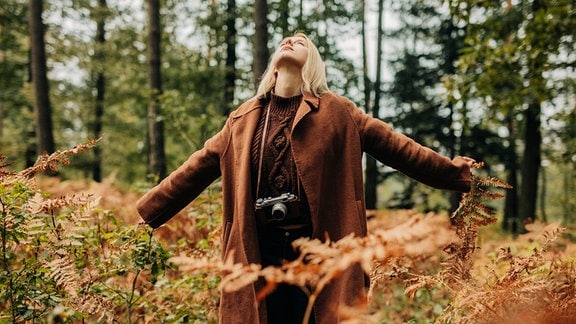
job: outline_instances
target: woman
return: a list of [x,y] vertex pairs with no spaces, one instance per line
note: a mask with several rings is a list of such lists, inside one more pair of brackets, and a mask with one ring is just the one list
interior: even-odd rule
[[[231,114],[222,130],[206,142],[204,148],[192,154],[186,162],[138,201],[137,208],[145,222],[155,228],[166,222],[195,198],[218,177],[222,177],[223,205],[222,257],[242,264],[261,263],[265,266],[296,258],[290,244],[293,240],[301,236],[336,241],[352,233],[360,237],[367,234],[363,185],[362,156],[364,152],[415,179],[436,188],[467,192],[470,187],[470,165],[474,160],[460,157],[450,160],[400,134],[394,132],[389,125],[364,113],[349,100],[330,92],[327,87],[324,64],[316,47],[305,35],[300,33],[283,40],[273,56],[259,86],[256,96],[243,104]],[[262,303],[256,303],[256,295],[263,283],[258,282],[235,292],[222,292],[220,307],[220,323],[300,323],[307,300],[301,288],[281,286]],[[365,290],[369,283],[358,265],[350,269],[325,288],[316,301],[311,323],[338,323],[338,307],[365,301]]]

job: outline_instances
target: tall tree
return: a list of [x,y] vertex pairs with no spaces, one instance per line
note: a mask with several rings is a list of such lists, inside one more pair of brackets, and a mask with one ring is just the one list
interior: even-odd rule
[[159,98],[162,92],[161,71],[161,34],[160,11],[160,0],[147,0],[148,24],[148,58],[149,88],[150,94],[148,108],[148,130],[149,154],[149,172],[160,180],[166,176],[167,170],[164,143],[164,124],[161,113],[161,108]]
[[518,157],[516,145],[516,123],[513,115],[510,111],[506,118],[506,122],[508,131],[508,135],[505,140],[505,147],[504,164],[506,171],[506,181],[512,188],[506,192],[504,204],[502,227],[505,231],[516,233],[518,232],[518,224],[517,220],[518,210],[518,196],[517,192],[518,182]]
[[37,146],[37,153],[53,153],[55,149],[53,130],[51,106],[49,92],[49,85],[47,75],[47,70],[45,44],[44,23],[42,18],[43,4],[43,0],[29,0],[29,22],[32,82],[34,97],[34,106]]
[[[105,102],[105,96],[106,80],[104,72],[104,59],[105,55],[104,51],[105,37],[105,27],[107,7],[106,0],[98,0],[98,3],[95,17],[97,26],[95,40],[96,41],[94,58],[96,67],[96,80],[95,89],[96,93],[94,115],[94,124],[93,128],[94,136],[97,139],[101,137],[102,129],[102,119],[104,114]],[[102,156],[100,146],[94,146],[93,151],[94,157],[92,167],[92,177],[94,181],[100,182],[102,179]]]
[[371,110],[371,104],[372,82],[370,78],[369,72],[368,57],[368,49],[367,42],[368,44],[367,25],[367,11],[366,0],[362,0],[360,9],[361,11],[361,27],[362,49],[362,72],[363,84],[364,106],[367,112]]
[[566,103],[566,110],[567,114],[562,118],[565,126],[558,130],[559,141],[561,141],[563,148],[550,158],[557,161],[561,161],[559,166],[562,175],[560,196],[558,200],[561,206],[561,212],[563,223],[574,223],[576,220],[576,200],[573,198],[576,197],[576,102]]
[[226,23],[226,33],[225,40],[226,44],[225,81],[225,93],[224,95],[227,109],[223,110],[223,115],[228,115],[233,106],[235,93],[236,73],[236,65],[237,57],[236,53],[237,35],[236,23],[237,15],[236,0],[227,0]]
[[[390,84],[389,93],[396,109],[385,118],[396,128],[417,141],[438,151],[445,155],[452,157],[458,154],[465,154],[476,156],[475,152],[463,152],[460,138],[470,131],[464,127],[468,124],[463,120],[457,120],[457,116],[466,114],[457,114],[455,106],[450,102],[446,102],[442,85],[442,77],[454,73],[454,64],[462,45],[463,31],[453,23],[452,17],[443,10],[441,1],[409,0],[411,1],[393,1],[392,8],[399,17],[398,29],[392,30],[390,34],[391,42],[402,45],[396,55],[390,55],[390,65],[394,72],[394,77]],[[403,189],[395,195],[392,205],[399,208],[413,207],[415,194],[426,195],[428,189],[409,180],[402,180],[406,184]],[[455,193],[442,193],[447,199],[439,205],[424,207],[432,209],[440,208],[454,210],[459,201],[459,195]]]
[[[383,57],[382,51],[384,35],[383,16],[384,18],[384,0],[378,0],[378,17],[376,42],[377,46],[376,63],[376,74],[373,87],[374,95],[374,100],[371,107],[372,116],[375,118],[379,118],[380,105],[382,90],[382,77],[381,77]],[[367,155],[366,160],[365,192],[366,200],[366,209],[376,209],[378,200],[377,189],[379,182],[379,174],[377,162],[373,157]],[[370,95],[368,91],[365,101],[369,102]],[[367,77],[364,78],[366,84]]]
[[257,86],[267,66],[269,57],[270,56],[268,44],[268,7],[267,0],[255,0],[254,3],[253,20],[255,25],[254,38],[254,48],[253,71],[254,79],[256,86]]
[[292,30],[290,23],[290,18],[289,14],[290,12],[290,8],[292,1],[286,0],[282,0],[278,3],[279,9],[279,17],[276,21],[276,22],[279,27],[281,31],[282,36],[285,37],[290,36],[292,33],[293,28]]
[[[538,200],[538,189],[539,173],[541,161],[541,144],[542,140],[541,131],[541,124],[540,120],[541,116],[542,103],[545,99],[536,95],[532,95],[524,112],[525,127],[524,134],[524,151],[521,172],[521,180],[520,196],[523,201],[519,208],[519,218],[522,222],[536,218],[536,204]],[[543,75],[548,53],[537,50],[533,50],[532,55],[526,56],[527,62],[528,72],[531,76],[529,80],[530,86],[534,89],[539,89],[545,82]],[[545,7],[544,0],[533,0],[531,8],[532,13],[528,15],[530,21],[528,24],[532,26],[539,23],[536,19],[541,18]],[[538,44],[538,39],[535,34],[533,46],[538,48],[543,44]]]

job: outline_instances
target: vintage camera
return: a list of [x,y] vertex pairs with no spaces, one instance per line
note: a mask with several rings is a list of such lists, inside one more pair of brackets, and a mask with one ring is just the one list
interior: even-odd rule
[[255,205],[255,210],[260,210],[272,206],[266,214],[269,221],[281,221],[285,219],[288,214],[288,208],[287,204],[292,202],[297,201],[298,197],[291,193],[285,193],[281,195],[276,197],[260,198],[256,200]]

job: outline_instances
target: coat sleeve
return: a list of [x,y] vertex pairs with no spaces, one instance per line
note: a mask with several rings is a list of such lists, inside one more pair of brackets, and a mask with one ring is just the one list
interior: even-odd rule
[[347,102],[348,109],[359,130],[364,151],[382,163],[393,168],[418,181],[438,189],[442,189],[466,192],[470,191],[471,179],[470,167],[463,158],[457,157],[452,160],[416,142],[412,139],[404,135],[394,131],[390,125],[366,114],[356,107],[352,102]]
[[228,121],[222,130],[206,142],[203,148],[195,152],[179,167],[157,185],[139,199],[136,204],[136,209],[144,221],[153,228],[157,228],[166,222],[186,206],[214,181],[221,175],[220,162],[220,158],[224,153],[228,146],[230,135]]

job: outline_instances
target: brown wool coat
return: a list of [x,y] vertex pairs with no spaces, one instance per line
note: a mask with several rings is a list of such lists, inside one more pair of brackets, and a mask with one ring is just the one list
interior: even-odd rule
[[[392,130],[389,125],[364,113],[346,98],[327,92],[319,98],[307,93],[298,109],[292,129],[292,150],[298,174],[309,202],[314,238],[324,239],[327,235],[331,240],[336,241],[351,233],[361,237],[367,234],[364,197],[362,160],[363,152],[419,181],[436,188],[468,192],[470,185],[470,169],[462,158],[450,160]],[[222,257],[226,259],[231,256],[236,263],[259,263],[259,251],[251,192],[250,153],[252,138],[262,107],[260,100],[252,99],[243,104],[231,114],[222,130],[206,142],[204,148],[194,153],[176,170],[137,202],[137,209],[144,220],[154,229],[166,222],[187,205],[218,177],[222,177],[223,197],[223,216]],[[367,283],[360,267],[353,267],[328,286],[316,301],[314,315],[318,324],[338,324],[337,306],[346,304],[351,305],[363,299]],[[220,322],[224,324],[237,323],[266,323],[265,303],[256,304],[256,296],[261,282],[235,292],[222,294],[220,306]]]

